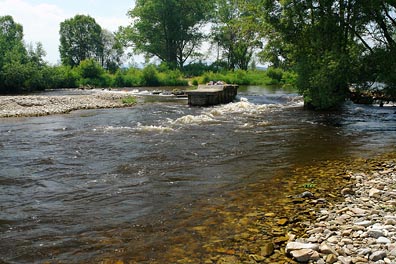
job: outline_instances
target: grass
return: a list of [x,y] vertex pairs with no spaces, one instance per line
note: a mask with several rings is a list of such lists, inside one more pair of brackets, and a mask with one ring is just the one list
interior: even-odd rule
[[125,105],[132,105],[136,104],[137,100],[136,97],[132,96],[127,96],[129,97],[122,98],[122,103]]

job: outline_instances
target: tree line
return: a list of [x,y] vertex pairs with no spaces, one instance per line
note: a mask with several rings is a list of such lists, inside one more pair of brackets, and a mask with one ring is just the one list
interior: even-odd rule
[[[8,92],[23,88],[27,90],[52,86],[60,87],[93,83],[95,85],[111,84],[115,85],[152,83],[160,85],[171,75],[177,84],[183,75],[192,76],[206,72],[245,71],[254,68],[258,62],[270,64],[273,73],[284,71],[288,77],[292,76],[296,86],[304,98],[306,105],[315,109],[326,109],[339,106],[349,95],[350,88],[368,89],[377,83],[383,84],[387,93],[395,94],[396,74],[395,70],[396,44],[396,3],[392,0],[370,0],[366,1],[348,0],[219,0],[212,1],[199,0],[136,0],[136,5],[127,13],[132,22],[129,26],[119,28],[118,32],[110,32],[100,27],[92,17],[81,15],[65,20],[60,26],[60,52],[62,65],[50,67],[43,61],[44,51],[39,43],[35,47],[23,45],[23,27],[14,22],[11,16],[0,17],[0,92]],[[120,69],[125,56],[125,48],[132,48],[134,53],[144,54],[147,59],[156,58],[162,63],[160,67],[149,66],[145,74],[135,69]],[[203,43],[209,43],[213,61],[209,66],[200,61],[208,55],[201,53]]]

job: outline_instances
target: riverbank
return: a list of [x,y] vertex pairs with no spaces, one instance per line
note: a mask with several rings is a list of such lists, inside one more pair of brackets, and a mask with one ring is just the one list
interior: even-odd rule
[[396,259],[396,162],[395,156],[384,160],[371,160],[362,165],[362,168],[366,167],[366,171],[353,171],[347,172],[346,177],[350,178],[350,184],[341,190],[340,196],[346,197],[343,202],[334,204],[328,203],[326,207],[322,208],[313,222],[307,229],[304,235],[299,238],[292,236],[285,249],[286,253],[298,262],[327,263],[395,263]]
[[[190,226],[192,237],[184,237],[188,249],[173,243],[166,253],[161,253],[162,258],[167,259],[171,263],[322,263],[396,263],[396,219],[395,215],[396,209],[396,153],[392,152],[377,157],[340,160],[332,160],[296,167],[291,170],[287,170],[271,179],[246,185],[246,191],[239,191],[222,196],[222,200],[227,202],[216,206],[200,205],[201,211],[186,217],[186,222],[197,223]],[[206,220],[198,224],[195,220],[200,214],[206,216]],[[115,263],[113,256],[105,259],[104,263]],[[201,256],[194,254],[198,247],[204,250]],[[201,246],[198,241],[205,240]],[[161,263],[161,261],[154,261],[151,263]]]
[[132,94],[127,92],[115,92],[98,90],[94,90],[87,94],[71,95],[31,95],[9,96],[0,96],[0,118],[9,117],[21,117],[42,116],[54,114],[61,114],[68,113],[75,110],[86,109],[109,108],[116,108],[129,106],[132,104],[125,103],[122,99],[132,96]]

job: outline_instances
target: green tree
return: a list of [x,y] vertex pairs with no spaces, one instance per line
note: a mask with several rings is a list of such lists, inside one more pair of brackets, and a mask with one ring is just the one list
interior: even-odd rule
[[354,78],[358,63],[358,59],[362,51],[361,47],[356,41],[356,34],[364,29],[364,20],[360,18],[362,14],[361,5],[357,0],[326,0],[322,1],[310,0],[297,0],[275,1],[265,1],[267,23],[271,24],[274,30],[281,34],[282,41],[291,47],[289,56],[294,60],[296,70],[298,74],[297,86],[303,95],[307,106],[316,109],[326,109],[336,107],[342,103],[347,96],[350,84],[356,81]]
[[257,20],[257,13],[258,1],[232,0],[217,0],[216,5],[216,12],[214,16],[214,25],[212,28],[212,33],[213,37],[212,42],[223,50],[222,55],[226,61],[228,66],[228,69],[233,70],[237,68],[247,70],[252,57],[256,49],[261,46],[259,23]]
[[133,47],[136,52],[143,53],[150,57],[158,57],[161,61],[165,62],[172,68],[182,68],[187,59],[194,56],[204,37],[201,28],[208,18],[212,3],[211,1],[201,0],[137,0],[134,8],[128,13],[133,21],[132,25],[121,29],[124,41]]
[[103,28],[102,33],[102,37],[103,51],[100,58],[100,62],[102,66],[103,67],[112,73],[115,73],[122,63],[122,59],[123,57],[124,51],[123,47],[121,43],[116,37],[113,33]]
[[99,24],[97,24],[94,18],[84,15],[76,15],[75,17],[63,21],[60,25],[60,48],[59,48],[62,64],[74,67],[79,65],[82,60],[89,59],[95,59],[99,61],[103,54],[102,29]]
[[23,65],[28,62],[27,52],[23,42],[23,25],[17,24],[11,16],[2,16],[0,19],[0,93],[10,93],[17,92],[23,85],[25,81],[29,76],[29,70]]
[[[396,66],[396,5],[395,1],[389,0],[371,0],[363,3],[362,12],[362,19],[364,19],[366,23],[365,32],[361,35],[357,35],[359,41],[364,45],[365,49],[361,65],[361,79],[370,83],[377,82],[382,82],[386,84],[386,91],[393,95],[396,99],[396,71],[394,70]],[[362,86],[370,86],[366,83],[362,83]]]

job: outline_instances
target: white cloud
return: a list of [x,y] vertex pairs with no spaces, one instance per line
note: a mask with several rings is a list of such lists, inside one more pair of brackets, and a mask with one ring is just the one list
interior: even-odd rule
[[25,43],[33,43],[41,42],[47,54],[46,59],[51,63],[56,63],[59,59],[59,54],[58,50],[59,44],[59,24],[67,17],[64,11],[55,5],[47,4],[38,4],[34,5],[22,0],[6,0],[1,2],[0,15],[11,15],[15,21],[23,26]]
[[104,29],[106,29],[112,32],[114,32],[118,30],[119,26],[125,26],[129,24],[130,22],[130,21],[126,16],[125,18],[121,17],[96,17],[95,19],[98,24]]
[[[36,3],[40,1],[18,0],[0,0],[0,16],[11,15],[15,21],[23,26],[24,32],[24,39],[26,43],[33,43],[41,42],[44,48],[47,53],[46,60],[52,64],[56,64],[60,61],[59,50],[59,31],[60,23],[66,19],[70,18],[77,14],[88,14],[82,10],[87,9],[87,7],[78,5],[78,1],[64,1],[54,1],[59,4],[47,4],[51,1],[42,1],[42,3]],[[89,15],[93,17],[101,27],[112,31],[116,31],[120,25],[128,25],[129,21],[125,13],[121,14],[115,14],[114,11],[121,12],[117,10],[107,10],[110,12],[102,12],[107,6],[103,3],[97,3],[101,1],[90,0],[92,3],[91,7],[97,7],[91,9]],[[93,12],[101,12],[107,14],[100,16]],[[125,1],[129,6],[124,8],[126,10],[131,6],[130,1]],[[118,9],[123,10],[123,7],[117,5]],[[110,2],[111,5],[116,4]]]

